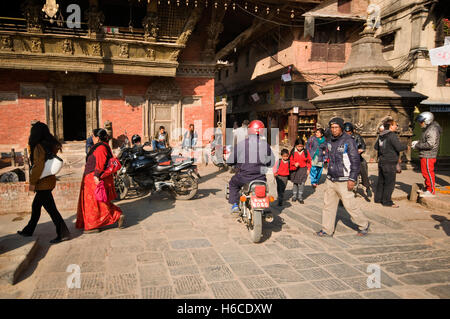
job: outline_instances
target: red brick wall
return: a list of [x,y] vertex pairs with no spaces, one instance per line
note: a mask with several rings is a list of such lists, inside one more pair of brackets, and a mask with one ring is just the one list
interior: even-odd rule
[[[34,198],[34,193],[28,193],[28,187],[24,182],[17,183],[0,183],[0,214],[11,213],[31,212],[31,205]],[[72,211],[75,213],[77,208],[78,198],[81,184],[81,180],[72,180],[74,181],[57,182],[56,186],[52,193],[58,210],[63,211]]]
[[45,123],[46,122],[45,107],[45,99],[29,98],[20,98],[20,82],[48,81],[44,73],[38,72],[29,72],[21,71],[13,72],[9,70],[0,71],[0,91],[5,92],[16,93],[18,97],[17,102],[0,105],[0,152],[10,151],[11,147],[15,147],[16,152],[22,152],[28,143],[28,138],[30,130],[30,122],[35,119]]
[[113,133],[114,139],[121,135],[126,131],[129,139],[135,134],[143,135],[142,118],[142,107],[133,107],[126,104],[124,100],[113,100],[101,99],[101,113],[100,126],[103,126],[106,120],[112,121],[113,127]]
[[195,125],[197,121],[201,121],[202,125],[201,130],[198,126],[195,128],[198,134],[202,134],[203,145],[205,145],[209,139],[211,134],[206,130],[214,127],[214,79],[202,78],[176,78],[176,82],[180,86],[183,96],[201,96],[201,105],[197,106],[189,106],[183,108],[184,114],[184,127],[187,131],[191,123]]

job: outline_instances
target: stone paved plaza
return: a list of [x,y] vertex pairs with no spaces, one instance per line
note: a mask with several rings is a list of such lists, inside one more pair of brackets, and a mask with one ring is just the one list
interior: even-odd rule
[[[387,209],[358,198],[364,212],[371,222],[371,234],[363,238],[357,236],[344,209],[339,207],[339,220],[334,238],[320,238],[313,236],[313,232],[319,230],[323,203],[323,183],[313,195],[310,188],[306,187],[308,194],[304,205],[288,202],[281,211],[274,205],[272,209],[275,216],[273,224],[264,224],[263,243],[251,244],[246,228],[229,215],[229,206],[224,197],[224,187],[231,175],[209,166],[201,169],[202,179],[197,197],[189,201],[175,201],[164,193],[118,202],[126,216],[125,229],[109,228],[97,234],[85,234],[74,228],[75,212],[64,212],[64,216],[73,234],[73,240],[50,246],[47,241],[54,237],[54,227],[47,214],[43,213],[35,234],[39,236],[40,247],[35,259],[16,285],[0,285],[0,298],[7,298],[234,298],[450,298],[450,235],[447,212],[432,212],[415,203],[400,200],[401,209]],[[0,219],[0,237],[11,234],[25,225],[29,216],[2,215]],[[80,265],[81,273],[81,289],[68,289],[66,283],[69,273],[65,271],[70,264]],[[381,288],[367,288],[367,266],[374,263],[381,267]],[[276,188],[272,178],[268,178],[272,194]],[[287,188],[290,197],[292,184]]]

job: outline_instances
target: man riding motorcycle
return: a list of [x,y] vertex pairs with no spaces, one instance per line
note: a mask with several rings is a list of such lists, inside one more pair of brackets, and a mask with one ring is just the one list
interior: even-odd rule
[[264,123],[258,120],[253,120],[248,126],[248,138],[247,138],[236,145],[227,161],[227,165],[236,165],[237,172],[231,179],[229,183],[229,202],[232,206],[231,212],[235,213],[239,211],[239,194],[240,188],[246,184],[256,180],[261,180],[266,181],[266,173],[267,169],[273,166],[275,161],[275,158],[270,146],[265,140],[261,139],[261,135],[264,129]]
[[362,184],[366,189],[367,198],[372,196],[370,184],[370,181],[368,177],[368,166],[366,161],[361,154],[366,151],[366,145],[363,138],[358,134],[354,132],[354,127],[352,123],[346,122],[344,125],[344,131],[354,139],[357,146],[357,149],[360,156],[360,163],[361,161],[360,173],[362,181]]

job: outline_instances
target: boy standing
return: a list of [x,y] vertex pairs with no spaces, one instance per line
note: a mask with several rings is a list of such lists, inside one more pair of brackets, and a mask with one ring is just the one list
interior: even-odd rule
[[281,157],[275,164],[273,168],[273,172],[276,180],[277,186],[278,202],[278,206],[282,206],[283,198],[286,187],[288,182],[288,178],[290,173],[289,168],[289,152],[286,148],[281,151]]

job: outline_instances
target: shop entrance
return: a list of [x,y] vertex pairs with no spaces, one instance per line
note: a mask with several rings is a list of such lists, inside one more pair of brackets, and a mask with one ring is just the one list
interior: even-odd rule
[[65,141],[81,141],[86,140],[86,96],[62,96],[63,122],[63,132]]

